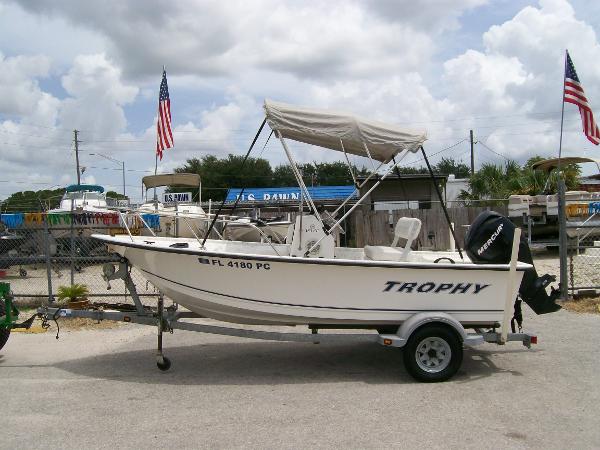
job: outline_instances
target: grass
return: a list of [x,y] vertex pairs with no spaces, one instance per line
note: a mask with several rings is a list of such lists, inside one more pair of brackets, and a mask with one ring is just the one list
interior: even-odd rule
[[585,298],[573,299],[566,301],[562,303],[563,308],[567,310],[572,312],[579,313],[600,314],[600,300],[599,296],[594,298]]

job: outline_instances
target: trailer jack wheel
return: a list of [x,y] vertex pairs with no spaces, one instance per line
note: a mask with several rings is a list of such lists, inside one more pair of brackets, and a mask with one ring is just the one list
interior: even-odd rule
[[169,358],[163,356],[159,356],[158,358],[157,356],[157,367],[162,371],[167,371],[169,370],[171,366],[171,362]]

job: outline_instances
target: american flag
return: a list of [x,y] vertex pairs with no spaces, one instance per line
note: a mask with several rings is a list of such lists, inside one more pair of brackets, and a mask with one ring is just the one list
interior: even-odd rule
[[170,101],[166,76],[166,72],[164,69],[163,72],[160,88],[158,110],[157,131],[157,140],[156,153],[162,161],[163,150],[169,148],[173,147],[173,137],[171,129],[171,122]]
[[564,101],[578,105],[582,121],[584,133],[590,142],[596,145],[600,145],[600,131],[595,121],[592,111],[578,77],[573,63],[567,51],[567,60],[565,72],[564,91]]

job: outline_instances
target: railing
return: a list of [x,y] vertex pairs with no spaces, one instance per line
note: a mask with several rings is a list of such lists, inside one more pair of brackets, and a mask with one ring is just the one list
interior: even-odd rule
[[[139,218],[146,229],[148,229],[152,236],[156,237],[155,230],[143,219],[142,215],[148,214],[152,214],[159,217],[166,217],[174,219],[178,221],[182,219],[202,249],[205,249],[202,244],[204,236],[200,237],[196,231],[201,231],[201,229],[195,230],[193,224],[189,221],[193,219],[199,220],[207,224],[211,222],[215,215],[213,214],[187,213],[164,211],[157,211],[152,213],[133,211],[125,213],[119,212],[120,220],[132,242],[134,242],[134,238],[128,223],[132,218]],[[277,249],[269,238],[260,227],[251,222],[242,222],[243,226],[247,226],[257,231],[261,237],[261,241],[268,244],[272,249],[276,255],[281,256]],[[231,223],[240,224],[238,216],[220,216],[216,222],[226,226]],[[272,228],[265,222],[265,226],[271,230],[278,243],[282,243]],[[225,240],[223,235],[217,229],[213,228],[213,230],[220,240]]]

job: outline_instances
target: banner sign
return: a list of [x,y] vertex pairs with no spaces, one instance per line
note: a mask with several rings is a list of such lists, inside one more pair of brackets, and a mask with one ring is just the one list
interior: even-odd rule
[[[282,187],[280,188],[245,188],[239,201],[246,202],[268,202],[291,201],[300,201],[300,187]],[[330,186],[308,187],[308,192],[313,200],[342,200],[353,194],[356,198],[355,187],[351,185],[349,186]],[[235,202],[241,192],[241,188],[232,188],[228,190],[226,202]]]
[[185,202],[190,203],[192,202],[192,192],[184,192],[182,193],[163,193],[162,200],[162,204],[175,203],[181,203]]

